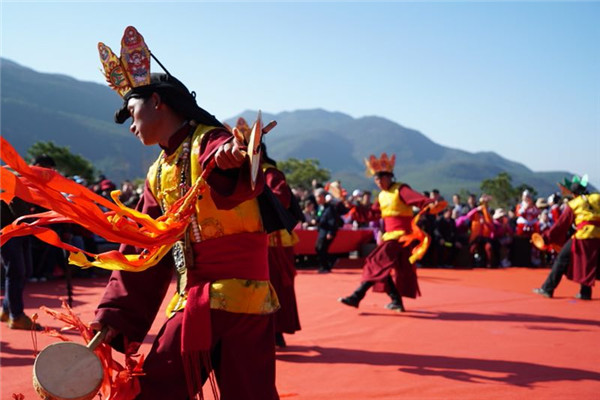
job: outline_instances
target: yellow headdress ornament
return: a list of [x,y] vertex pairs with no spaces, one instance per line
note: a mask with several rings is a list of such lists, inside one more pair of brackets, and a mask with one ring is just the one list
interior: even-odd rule
[[367,176],[372,176],[378,173],[384,172],[388,173],[393,174],[394,167],[396,158],[395,154],[390,157],[385,153],[382,153],[379,159],[374,155],[370,155],[369,159],[364,159],[365,164],[367,168],[366,173]]
[[125,30],[121,43],[121,58],[117,57],[110,48],[102,42],[98,43],[98,48],[100,57],[104,70],[104,74],[110,87],[118,93],[122,97],[133,88],[150,84],[151,77],[150,70],[150,62],[151,54],[141,34],[132,26],[128,26]]

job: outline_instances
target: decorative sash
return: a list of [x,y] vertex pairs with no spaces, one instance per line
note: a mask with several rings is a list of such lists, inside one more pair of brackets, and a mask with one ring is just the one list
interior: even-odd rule
[[182,354],[190,396],[194,399],[201,391],[202,385],[200,359],[204,362],[207,372],[210,372],[210,350],[212,342],[212,331],[210,313],[210,284],[216,280],[227,279],[269,280],[267,244],[267,235],[263,233],[240,233],[193,244],[194,260],[194,265],[188,269],[188,293],[187,302],[183,312],[182,335]]

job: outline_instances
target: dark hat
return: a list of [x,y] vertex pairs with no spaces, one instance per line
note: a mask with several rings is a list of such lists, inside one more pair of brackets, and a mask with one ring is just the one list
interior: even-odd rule
[[587,186],[582,185],[581,182],[573,182],[570,187],[570,190],[573,194],[578,195],[586,194],[588,193]]
[[559,186],[566,189],[575,195],[580,195],[588,193],[588,176],[589,175],[585,174],[581,177],[577,176],[579,175],[574,175],[572,179],[565,178],[561,184],[559,181]]
[[115,123],[122,124],[131,116],[127,107],[128,100],[132,98],[149,98],[153,93],[157,93],[165,103],[175,111],[183,115],[184,117],[206,125],[217,126],[223,126],[215,117],[204,110],[197,105],[195,92],[190,92],[184,84],[172,75],[164,73],[152,73],[151,76],[150,84],[136,87],[132,89],[123,96],[124,102],[123,106],[115,113]]
[[380,178],[384,176],[387,176],[394,177],[394,173],[389,171],[378,171],[376,172],[375,172],[374,176]]
[[56,164],[53,158],[50,156],[46,154],[42,154],[35,157],[32,164],[36,166],[38,166],[46,168],[55,168]]

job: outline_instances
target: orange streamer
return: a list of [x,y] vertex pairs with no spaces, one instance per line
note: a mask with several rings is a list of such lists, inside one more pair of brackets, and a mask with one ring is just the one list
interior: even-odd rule
[[432,214],[436,215],[445,210],[448,204],[448,202],[444,200],[441,200],[437,202],[432,204],[429,209],[429,213]]
[[418,225],[418,222],[422,214],[429,211],[429,207],[422,208],[418,214],[414,216],[411,222],[411,226],[412,232],[409,234],[401,236],[398,240],[405,247],[409,245],[414,241],[417,241],[417,245],[412,249],[409,259],[410,263],[413,264],[417,261],[423,258],[430,244],[430,239],[429,235],[421,230]]
[[[205,189],[204,178],[200,177],[185,195],[174,204],[159,218],[153,219],[147,215],[125,206],[118,199],[120,191],[110,192],[114,203],[52,170],[29,165],[23,160],[6,139],[0,136],[0,157],[7,165],[0,168],[0,199],[9,202],[15,197],[52,211],[22,217],[0,231],[0,246],[12,237],[32,235],[47,243],[70,251],[69,263],[85,268],[93,266],[113,270],[142,271],[156,264],[170,249],[175,241],[184,234],[194,209],[194,205],[198,195]],[[124,255],[116,251],[111,251],[99,254],[86,252],[62,241],[47,225],[57,223],[76,223],[112,242],[121,243],[143,248],[143,252],[138,255]]]

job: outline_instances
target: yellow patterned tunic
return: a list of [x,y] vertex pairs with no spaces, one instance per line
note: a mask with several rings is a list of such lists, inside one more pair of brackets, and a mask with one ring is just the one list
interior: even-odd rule
[[[208,191],[196,203],[196,212],[191,224],[189,237],[193,244],[208,245],[208,241],[229,236],[233,238],[240,233],[257,233],[263,231],[257,200],[252,198],[230,209],[219,209]],[[202,137],[215,127],[199,125],[195,130],[192,136],[184,141],[175,152],[167,157],[163,151],[149,170],[147,178],[153,194],[163,208],[173,204],[181,195],[182,175],[191,174],[188,181],[194,182],[203,172],[202,166],[199,160]],[[239,313],[260,314],[272,313],[279,308],[277,297],[268,280],[224,279],[212,282],[210,288],[210,308]],[[167,310],[168,316],[184,308],[186,299],[186,290],[180,290],[172,299]],[[185,161],[189,156],[189,167]]]
[[600,239],[600,194],[596,193],[591,193],[593,194],[578,196],[567,203],[575,215],[575,224],[578,228],[574,236],[577,239]]
[[405,203],[399,194],[402,183],[393,183],[387,190],[383,190],[379,193],[378,200],[386,230],[382,237],[384,241],[391,240],[396,240],[407,233],[410,228],[410,222],[413,216],[412,207]]

